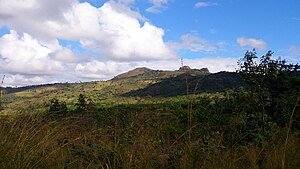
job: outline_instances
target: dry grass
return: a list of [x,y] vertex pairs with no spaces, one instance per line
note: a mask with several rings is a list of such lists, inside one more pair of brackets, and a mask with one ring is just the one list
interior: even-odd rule
[[[275,168],[281,168],[281,161],[284,156],[284,137],[282,134],[274,135],[272,141],[259,145],[252,144],[227,147],[223,143],[223,133],[219,133],[212,137],[205,144],[202,140],[201,136],[192,135],[192,139],[186,134],[175,140],[172,139],[168,133],[163,131],[163,126],[157,126],[153,127],[152,123],[160,120],[155,114],[149,115],[145,112],[141,112],[141,116],[136,116],[129,126],[122,127],[116,118],[114,126],[101,127],[97,126],[92,119],[81,117],[71,117],[55,121],[37,114],[27,115],[21,115],[14,119],[1,118],[0,129],[0,168],[108,168],[186,168],[228,168],[232,169],[247,168],[251,169],[260,168],[274,169]],[[286,168],[290,169],[297,168],[300,164],[300,140],[298,136],[292,133],[289,138],[289,143],[286,149]],[[149,122],[149,118],[153,120]]]

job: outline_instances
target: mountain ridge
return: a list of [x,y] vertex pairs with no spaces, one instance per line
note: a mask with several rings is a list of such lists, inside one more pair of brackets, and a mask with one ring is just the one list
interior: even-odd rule
[[187,73],[193,75],[193,76],[198,75],[210,74],[209,70],[207,68],[197,69],[192,69],[187,66],[183,66],[178,69],[180,70],[155,70],[145,67],[139,67],[134,69],[118,75],[111,79],[112,80],[118,80],[130,78],[134,78],[153,79],[162,79],[167,78],[174,77]]

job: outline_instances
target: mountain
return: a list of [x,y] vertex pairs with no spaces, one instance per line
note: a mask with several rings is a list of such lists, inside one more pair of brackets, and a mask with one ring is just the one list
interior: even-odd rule
[[142,97],[146,96],[159,97],[173,97],[181,95],[191,94],[195,94],[203,92],[221,92],[232,89],[236,89],[243,86],[247,88],[246,84],[243,83],[239,74],[234,72],[228,72],[210,73],[207,68],[197,69],[192,69],[187,66],[183,66],[178,69],[180,70],[170,71],[154,70],[144,67],[135,69],[119,75],[113,78],[112,81],[122,81],[122,86],[127,89],[130,83],[131,87],[136,85],[138,89],[128,90],[129,91],[120,95],[127,97]]
[[129,78],[133,78],[138,76],[142,76],[148,74],[153,74],[154,72],[155,71],[145,67],[140,67],[142,68],[137,68],[133,70],[131,70],[125,73],[120,74],[114,77],[112,80],[115,80]]
[[242,80],[239,74],[234,72],[218,72],[220,73],[198,75],[194,76],[188,73],[185,73],[178,76],[164,79],[157,83],[148,86],[144,88],[133,91],[123,94],[123,96],[127,96],[134,97],[138,96],[141,97],[148,96],[157,97],[172,97],[180,95],[193,94],[197,94],[203,92],[223,92],[230,89],[234,90],[240,87],[244,87],[247,88],[247,86]]
[[191,69],[187,66],[183,66],[178,70],[172,71],[154,70],[145,67],[137,68],[135,69],[119,75],[115,76],[112,80],[130,79],[134,78],[139,79],[148,79],[146,80],[155,79],[162,79],[174,77],[187,73],[194,76],[200,75],[209,74],[209,70],[207,68],[197,69]]

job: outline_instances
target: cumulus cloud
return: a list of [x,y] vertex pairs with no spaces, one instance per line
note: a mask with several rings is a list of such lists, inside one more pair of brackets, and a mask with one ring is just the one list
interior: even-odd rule
[[110,61],[106,62],[102,62],[94,60],[93,61],[84,63],[77,64],[76,68],[75,69],[76,74],[80,77],[88,78],[93,79],[107,79],[115,75],[119,72],[122,71],[120,65],[123,65],[121,64],[116,62]]
[[94,7],[88,3],[80,3],[76,0],[52,1],[45,1],[27,0],[19,4],[17,0],[4,1],[0,1],[0,26],[7,26],[19,32],[24,32],[40,40],[47,41],[59,38],[60,39],[79,41],[84,48],[97,51],[104,57],[116,60],[142,60],[165,59],[171,58],[176,56],[174,52],[170,50],[163,40],[164,30],[151,24],[137,12],[132,10],[124,4],[129,4],[135,2],[130,0],[116,1],[109,1],[99,8]]
[[63,15],[65,11],[70,10],[73,4],[77,2],[77,0],[53,0],[49,1],[41,0],[0,0],[0,25],[4,26],[3,25],[15,30],[18,32],[25,32],[38,38],[42,38],[46,39],[53,38],[51,30],[47,27],[46,22],[57,22],[61,23],[65,22]]
[[[17,32],[11,30],[10,34],[7,34],[0,38],[0,64],[1,66],[0,71],[4,71],[12,73],[23,74],[54,74],[64,70],[64,67],[62,63],[56,60],[56,58],[51,59],[50,55],[58,56],[63,54],[63,56],[60,56],[59,59],[63,59],[65,56],[71,59],[72,57],[72,52],[62,47],[58,46],[54,44],[48,45],[44,43],[44,44],[36,40],[26,33],[20,36]],[[64,54],[68,52],[68,56]]]
[[220,4],[217,3],[207,2],[199,1],[201,2],[197,2],[194,6],[196,8],[200,8],[212,6],[216,6]]
[[[142,60],[165,59],[175,57],[175,53],[170,50],[163,40],[164,30],[156,27],[152,25],[148,22],[141,24],[137,19],[116,11],[114,9],[110,4],[106,4],[98,10],[100,17],[97,23],[88,23],[84,25],[95,25],[99,27],[94,29],[96,32],[91,34],[91,38],[81,38],[81,44],[85,47],[91,49],[96,50],[100,49],[101,53],[102,51],[106,57],[116,60]],[[75,19],[80,17],[79,16],[73,15],[69,16]],[[86,21],[86,17],[83,17],[81,22]],[[82,11],[86,11],[86,9],[82,9]],[[97,37],[93,35],[97,33]]]
[[60,46],[56,46],[58,47],[48,55],[49,59],[65,63],[72,63],[76,62],[75,56],[72,50],[71,49]]
[[243,37],[239,37],[238,39],[237,37],[237,42],[240,46],[241,47],[245,47],[247,46],[255,48],[259,50],[265,50],[267,48],[267,44],[264,40],[260,39],[248,38]]
[[172,49],[179,50],[189,50],[193,52],[212,52],[216,50],[216,47],[214,46],[206,40],[198,37],[191,34],[186,34],[181,36],[181,42],[169,42],[168,44]]
[[165,4],[166,5],[168,4],[170,0],[149,0],[149,4],[150,3],[154,5],[146,9],[147,12],[154,13],[160,13],[163,8],[165,8]]

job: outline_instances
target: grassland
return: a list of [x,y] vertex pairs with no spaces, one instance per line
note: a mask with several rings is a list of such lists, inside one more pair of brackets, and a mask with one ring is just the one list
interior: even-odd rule
[[[189,94],[180,94],[176,96],[131,96],[127,93],[148,88],[157,90],[166,88],[155,86],[159,84],[168,84],[173,77],[165,76],[159,79],[150,73],[151,76],[126,76],[109,81],[69,84],[61,84],[38,86],[5,93],[2,99],[4,107],[1,111],[0,136],[0,168],[142,168],[255,168],[297,168],[300,164],[299,109],[299,100],[298,95],[281,98],[276,110],[278,114],[275,116],[265,113],[268,107],[263,106],[255,94],[244,89],[236,87],[218,92],[195,92],[197,78],[202,79],[202,75],[192,75]],[[187,91],[186,79],[179,84],[185,84],[182,90]],[[80,101],[79,95],[84,94],[84,102]]]

